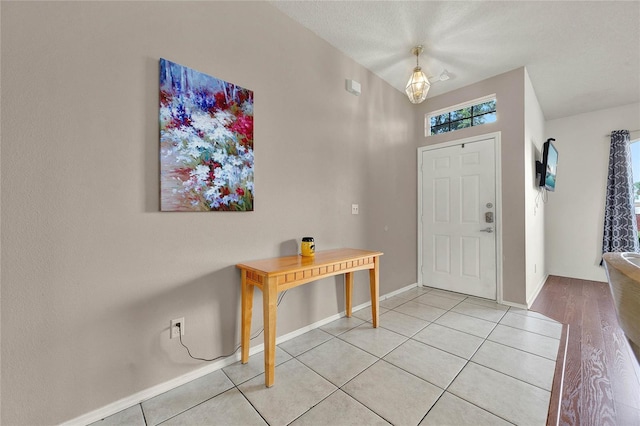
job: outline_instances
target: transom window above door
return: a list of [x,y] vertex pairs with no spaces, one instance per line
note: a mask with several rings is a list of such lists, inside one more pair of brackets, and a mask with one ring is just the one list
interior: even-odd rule
[[496,94],[488,96],[429,113],[425,118],[425,136],[427,136],[444,133],[460,129],[494,122],[497,120],[496,111]]

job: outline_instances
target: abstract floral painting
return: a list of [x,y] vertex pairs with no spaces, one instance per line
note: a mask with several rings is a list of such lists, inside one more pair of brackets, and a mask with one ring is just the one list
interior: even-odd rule
[[253,92],[243,88],[164,59],[160,59],[160,107],[159,111],[160,137],[161,211],[252,211],[254,192],[253,109]]

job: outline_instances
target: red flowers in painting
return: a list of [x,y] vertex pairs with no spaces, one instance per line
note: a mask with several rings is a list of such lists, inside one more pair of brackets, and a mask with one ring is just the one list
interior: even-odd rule
[[215,104],[215,108],[216,110],[220,110],[220,109],[224,110],[228,109],[228,107],[226,99],[226,95],[222,92],[218,92],[214,94]]
[[253,117],[241,114],[237,118],[235,122],[231,125],[230,130],[237,133],[240,137],[240,144],[245,145],[245,146],[253,141]]

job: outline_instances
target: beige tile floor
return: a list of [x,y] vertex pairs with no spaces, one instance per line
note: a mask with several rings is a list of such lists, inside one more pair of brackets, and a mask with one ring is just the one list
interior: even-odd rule
[[381,302],[380,328],[371,328],[369,307],[353,313],[352,318],[343,318],[278,345],[276,357],[276,384],[271,388],[264,388],[263,354],[254,354],[247,365],[237,363],[186,384],[107,418],[93,425],[378,425],[545,425],[562,325],[537,313],[500,305],[491,301],[424,287],[412,289]]

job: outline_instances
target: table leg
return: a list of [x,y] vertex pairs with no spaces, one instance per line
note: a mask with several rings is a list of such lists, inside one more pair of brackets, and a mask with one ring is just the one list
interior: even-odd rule
[[248,362],[250,345],[250,337],[252,318],[253,295],[255,287],[247,282],[247,270],[241,270],[241,312],[242,316],[241,321],[241,361],[244,365]]
[[352,314],[352,300],[353,278],[353,272],[346,272],[345,275],[345,292],[346,316],[351,318]]
[[264,324],[264,351],[265,373],[265,383],[266,387],[270,387],[274,384],[275,368],[276,334],[277,294],[277,282],[276,278],[267,278],[263,285],[263,302]]
[[379,300],[379,258],[377,255],[374,259],[374,267],[369,270],[370,280],[371,306],[373,327],[376,328],[378,327],[379,313],[378,314]]

